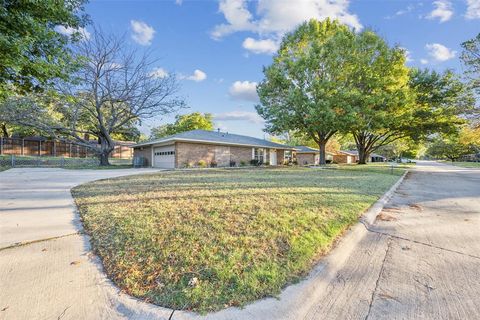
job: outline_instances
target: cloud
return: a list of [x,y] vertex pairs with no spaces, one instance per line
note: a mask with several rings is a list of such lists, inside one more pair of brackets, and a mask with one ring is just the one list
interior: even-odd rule
[[414,60],[411,55],[411,52],[407,49],[403,47],[400,47],[404,52],[406,60],[406,62],[413,62]]
[[213,116],[215,120],[228,121],[246,121],[258,124],[260,124],[264,123],[264,121],[257,113],[253,112],[236,110],[236,111],[227,112],[218,114],[216,114]]
[[233,99],[238,100],[245,100],[249,101],[258,102],[258,96],[256,90],[257,83],[256,82],[244,81],[235,81],[232,85],[229,90],[229,94]]
[[132,35],[132,39],[139,44],[145,46],[150,45],[155,33],[155,31],[152,27],[141,21],[131,20],[130,22],[133,33]]
[[59,33],[70,37],[71,36],[75,33],[79,33],[84,40],[89,40],[91,36],[87,29],[82,27],[77,29],[76,28],[61,26],[63,25],[57,25],[54,29],[55,31]]
[[165,69],[161,68],[157,67],[159,68],[155,68],[150,74],[153,78],[163,78],[168,77],[169,74]]
[[270,54],[275,53],[278,48],[278,44],[277,42],[270,39],[258,40],[256,40],[250,37],[248,37],[243,41],[242,45],[245,49],[257,54],[265,53]]
[[447,0],[437,0],[439,1],[434,1],[433,4],[435,7],[435,9],[429,13],[430,14],[426,16],[427,19],[431,19],[431,20],[439,18],[440,22],[445,22],[449,20],[450,20],[453,15],[453,11],[451,2]]
[[322,20],[328,17],[337,19],[341,22],[358,30],[363,29],[357,16],[348,12],[349,0],[334,1],[328,0],[305,0],[289,1],[267,0],[259,0],[256,7],[256,16],[255,17],[249,9],[247,0],[221,0],[219,6],[219,12],[223,14],[226,21],[226,23],[215,26],[211,34],[214,39],[219,39],[234,32],[247,31],[252,32],[264,37],[269,37],[275,39],[279,39],[283,34],[292,30],[298,25],[309,19],[314,18]]
[[188,76],[186,75],[180,75],[180,79],[189,80],[197,82],[200,82],[206,79],[207,78],[207,74],[204,72],[198,69],[197,69],[195,70],[194,70],[193,74]]
[[426,59],[420,59],[421,64],[425,64],[423,65],[428,64],[429,61]]
[[467,10],[465,16],[465,18],[469,20],[474,19],[480,19],[480,1],[478,0],[467,0]]
[[441,44],[435,43],[431,44],[427,44],[425,47],[427,50],[429,55],[435,60],[441,62],[449,60],[455,57],[456,53],[456,51],[454,51],[448,48]]

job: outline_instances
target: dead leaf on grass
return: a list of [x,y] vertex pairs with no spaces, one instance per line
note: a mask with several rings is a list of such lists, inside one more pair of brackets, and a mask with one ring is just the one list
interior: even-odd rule
[[388,294],[384,293],[380,293],[379,296],[380,298],[394,300],[398,302],[400,301],[396,298]]
[[3,308],[2,307],[1,311],[5,311],[10,307],[8,306],[7,306]]
[[77,265],[81,263],[81,261],[74,261],[69,264],[71,265]]
[[397,219],[397,218],[385,212],[381,212],[377,217],[376,220],[383,221],[396,221]]
[[45,248],[44,248],[40,251],[45,252],[48,250]]

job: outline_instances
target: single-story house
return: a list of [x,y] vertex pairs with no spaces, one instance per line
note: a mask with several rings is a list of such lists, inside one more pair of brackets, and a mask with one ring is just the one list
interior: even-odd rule
[[[338,151],[336,155],[334,155],[334,162],[339,163],[355,163],[359,161],[358,151],[354,150],[350,150],[346,151]],[[367,162],[385,162],[386,158],[380,155],[372,153],[369,158]]]
[[160,168],[180,168],[203,165],[225,167],[234,165],[238,166],[243,163],[249,165],[253,159],[265,164],[276,165],[280,165],[292,159],[295,152],[295,148],[281,144],[257,138],[217,131],[193,130],[134,145],[134,157],[140,157],[144,158],[144,165]]
[[[307,146],[295,146],[296,152],[296,159],[298,164],[301,165],[315,165],[319,164],[319,149],[312,148]],[[326,154],[326,160],[329,161],[327,160],[333,161],[334,154],[327,151]]]

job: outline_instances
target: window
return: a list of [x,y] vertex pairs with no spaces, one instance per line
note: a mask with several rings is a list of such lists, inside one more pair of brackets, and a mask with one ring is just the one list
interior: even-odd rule
[[155,152],[154,155],[157,156],[172,155],[176,154],[175,153],[175,151],[164,151],[160,152]]
[[258,160],[261,164],[262,163],[264,162],[265,150],[266,149],[260,148],[254,148],[254,160]]

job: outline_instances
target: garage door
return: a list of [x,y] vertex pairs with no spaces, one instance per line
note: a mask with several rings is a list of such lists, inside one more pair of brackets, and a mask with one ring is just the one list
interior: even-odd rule
[[154,148],[154,167],[161,168],[174,168],[175,166],[175,146],[173,145],[168,145],[170,146],[166,146],[158,147]]

